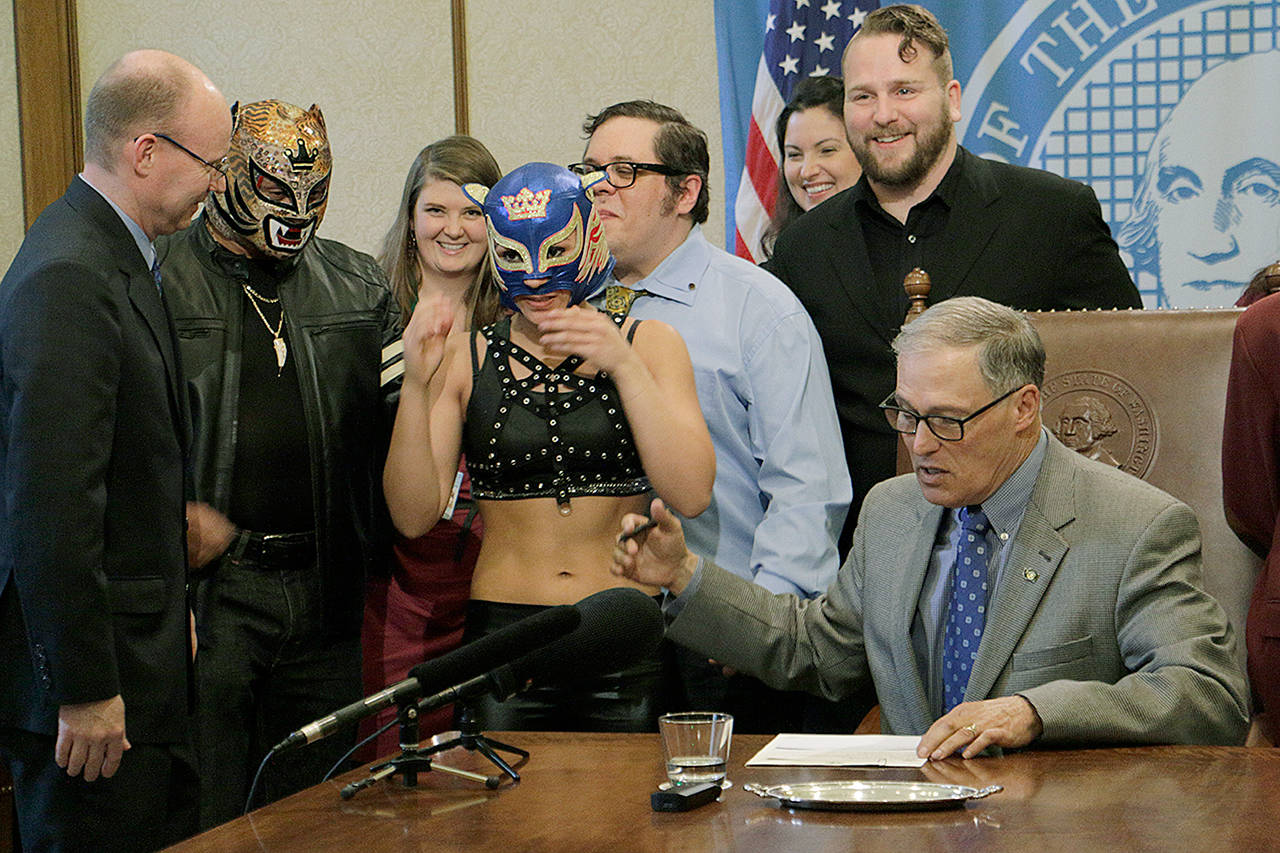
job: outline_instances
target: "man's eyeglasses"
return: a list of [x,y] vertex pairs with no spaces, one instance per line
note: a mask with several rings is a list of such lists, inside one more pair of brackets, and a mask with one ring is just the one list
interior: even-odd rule
[[964,417],[956,417],[941,415],[923,415],[901,407],[897,403],[894,394],[891,394],[878,406],[885,414],[890,426],[897,432],[909,435],[916,435],[919,423],[924,422],[936,438],[945,441],[959,441],[964,438],[964,425],[992,408],[1026,386],[1018,386]]
[[165,133],[155,132],[150,134],[168,142],[207,168],[212,170],[223,178],[227,177],[226,170],[228,166],[228,158],[225,156],[214,162],[207,161],[194,152]]
[[604,172],[608,183],[616,189],[628,188],[634,184],[640,171],[648,171],[667,176],[678,176],[686,173],[664,164],[654,163],[642,163],[626,161],[615,161],[604,164],[580,163],[570,164],[567,168],[581,177],[596,172]]

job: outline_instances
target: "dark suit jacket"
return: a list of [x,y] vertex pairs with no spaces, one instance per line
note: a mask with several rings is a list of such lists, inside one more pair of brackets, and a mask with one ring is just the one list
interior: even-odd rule
[[0,636],[0,724],[54,735],[58,706],[124,696],[127,735],[134,742],[172,742],[186,737],[190,679],[185,582],[184,485],[185,417],[172,327],[152,276],[125,224],[94,189],[78,178],[34,223],[0,286]]
[[[987,621],[965,694],[966,702],[1021,693],[1034,705],[1044,724],[1041,745],[1092,745],[1134,743],[1242,743],[1249,725],[1247,689],[1235,652],[1236,640],[1220,605],[1204,591],[1197,520],[1189,507],[1137,478],[1076,454],[1051,437],[1033,492],[988,605]],[[937,697],[931,702],[910,634],[943,508],[925,502],[913,474],[879,484],[867,498],[850,555],[830,590],[814,600],[772,595],[710,564],[668,631],[668,637],[714,659],[757,676],[775,688],[806,689],[839,700],[873,679],[887,733],[922,735],[942,711]]]
[[[1140,297],[1120,257],[1092,189],[1043,171],[981,159],[959,148],[956,156],[960,171],[955,203],[940,241],[942,264],[928,270],[932,283],[929,304],[955,296],[980,296],[1022,310],[1142,307]],[[860,188],[867,189],[865,180],[806,213],[779,236],[772,258],[764,266],[792,288],[808,311],[823,340],[855,494],[846,530],[850,530],[868,488],[895,473],[896,439],[876,406],[895,388],[895,364],[889,345],[903,321],[908,300],[900,286],[889,293],[878,292],[854,200]]]

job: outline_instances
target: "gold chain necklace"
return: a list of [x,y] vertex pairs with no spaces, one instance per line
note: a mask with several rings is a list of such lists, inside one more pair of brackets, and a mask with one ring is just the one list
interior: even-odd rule
[[242,283],[242,285],[248,294],[264,303],[275,304],[280,302],[279,297],[273,298],[268,298],[261,295],[247,283]]
[[276,328],[272,328],[257,300],[271,304],[280,302],[279,297],[271,299],[262,296],[246,283],[241,283],[246,295],[250,298],[250,302],[272,338],[278,366],[277,377],[281,375],[287,356],[287,346],[282,336],[285,320],[283,305],[280,310],[280,318]]

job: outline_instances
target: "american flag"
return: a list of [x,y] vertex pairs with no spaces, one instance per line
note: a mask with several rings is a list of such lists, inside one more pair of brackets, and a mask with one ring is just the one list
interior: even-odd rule
[[765,26],[764,44],[757,71],[744,165],[734,208],[736,254],[755,262],[762,260],[761,239],[768,227],[775,205],[779,156],[775,136],[775,124],[796,83],[805,76],[840,75],[843,50],[849,39],[860,26],[867,13],[880,5],[877,0],[771,0]]

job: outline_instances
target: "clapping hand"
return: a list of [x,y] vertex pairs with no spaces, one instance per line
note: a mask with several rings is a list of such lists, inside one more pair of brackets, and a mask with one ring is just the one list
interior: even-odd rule
[[437,294],[418,301],[403,337],[404,349],[405,381],[425,386],[430,382],[442,363],[447,338],[453,324],[454,312],[452,307],[443,295]]

